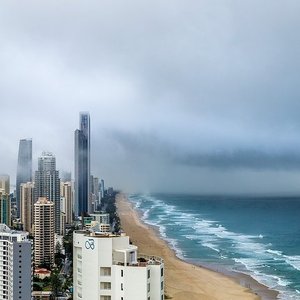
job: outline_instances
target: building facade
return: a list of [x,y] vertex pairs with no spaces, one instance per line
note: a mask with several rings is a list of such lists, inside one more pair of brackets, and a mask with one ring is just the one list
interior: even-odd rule
[[11,201],[10,194],[7,194],[4,189],[0,189],[0,223],[6,224],[7,226],[11,226]]
[[89,113],[85,112],[80,112],[80,129],[75,130],[75,147],[74,151],[75,155],[75,212],[76,216],[80,216],[83,214],[92,212],[90,197],[90,118]]
[[21,216],[21,222],[23,225],[23,229],[31,234],[33,233],[33,227],[34,199],[34,183],[30,182],[26,183],[21,183],[20,188],[20,205],[21,213],[20,218]]
[[67,225],[71,225],[73,222],[73,187],[72,182],[68,181],[69,182],[61,182],[60,186],[61,202],[61,210],[65,215],[66,219],[66,223]]
[[55,216],[55,231],[57,234],[61,234],[61,227],[60,223],[61,219],[60,204],[60,183],[59,172],[56,168],[56,158],[52,153],[48,152],[43,152],[41,157],[39,157],[38,162],[38,169],[35,173],[35,202],[40,197],[46,197],[50,201],[54,202]]
[[93,300],[131,300],[135,299],[142,300],[164,300],[164,264],[161,258],[153,256],[138,255],[136,246],[130,244],[128,236],[122,235],[102,234],[93,232],[81,231],[75,231],[73,238],[73,284],[74,290],[73,295],[73,299],[78,300],[86,299]]
[[31,259],[32,247],[27,232],[14,231],[4,224],[0,224],[0,299],[12,300],[31,299],[32,287],[32,263]]
[[54,261],[54,237],[55,226],[54,217],[54,203],[50,201],[44,197],[40,197],[34,205],[34,262],[36,267],[42,265],[53,265]]
[[101,179],[100,189],[100,193],[101,199],[105,196],[105,190],[104,181],[105,180]]
[[109,213],[93,213],[95,214],[90,214],[90,215],[93,219],[93,220],[97,221],[101,224],[110,224],[110,217]]
[[21,214],[20,207],[20,187],[21,183],[25,183],[33,181],[32,180],[32,139],[21,139],[19,143],[18,161],[16,179],[16,195],[17,211],[17,215],[19,218]]
[[6,194],[10,194],[10,176],[8,175],[0,175],[0,189],[2,189]]

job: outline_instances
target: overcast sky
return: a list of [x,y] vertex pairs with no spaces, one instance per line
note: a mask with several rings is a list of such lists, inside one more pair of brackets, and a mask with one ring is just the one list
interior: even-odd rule
[[235,0],[178,1],[174,0],[128,1],[124,0],[54,1],[9,1],[0,2],[0,114],[1,120],[0,173],[9,173],[13,184],[15,179],[19,138],[32,138],[34,167],[43,149],[56,154],[58,170],[73,171],[74,143],[74,130],[79,127],[79,111],[89,111],[91,116],[92,170],[94,175],[105,179],[107,184],[128,191],[145,191],[216,193],[300,193],[300,37],[300,0]]

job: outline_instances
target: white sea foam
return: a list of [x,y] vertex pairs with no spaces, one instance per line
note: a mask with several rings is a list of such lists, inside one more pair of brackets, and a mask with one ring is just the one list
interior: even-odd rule
[[185,256],[183,251],[178,246],[178,241],[174,239],[168,238],[166,238],[167,243],[170,245],[171,249],[173,249],[175,252],[176,256],[180,258],[180,259],[184,259],[184,255]]
[[202,243],[202,246],[209,248],[219,253],[221,251],[216,247],[217,246],[211,243]]
[[292,283],[291,282],[284,278],[275,275],[269,274],[265,274],[258,269],[262,266],[261,265],[257,260],[248,258],[241,258],[239,259],[234,259],[236,262],[241,264],[245,267],[247,271],[251,271],[247,275],[251,275],[254,279],[263,284],[273,289],[278,289],[280,292],[280,287],[285,287]]
[[[227,258],[226,255],[230,252],[230,256],[236,263],[241,265],[247,274],[251,276],[259,282],[271,288],[276,289],[281,293],[278,299],[299,299],[295,297],[296,292],[289,291],[290,282],[283,276],[277,276],[273,274],[268,274],[264,271],[267,266],[271,273],[275,266],[267,264],[275,260],[283,264],[288,264],[297,270],[300,270],[300,256],[289,256],[285,255],[280,251],[275,249],[271,249],[272,244],[263,244],[264,237],[262,234],[256,235],[247,235],[234,232],[229,230],[217,220],[211,220],[204,218],[198,214],[194,214],[189,212],[182,212],[177,210],[176,206],[167,204],[160,200],[146,195],[138,205],[142,207],[142,201],[146,201],[146,207],[151,207],[147,210],[144,210],[144,221],[151,225],[158,226],[159,231],[161,236],[167,241],[178,257],[183,259],[185,255],[184,251],[179,247],[177,239],[168,237],[168,229],[175,225],[180,227],[179,233],[182,237],[195,242],[220,254],[220,258]],[[155,219],[154,221],[151,214],[155,209]],[[231,245],[231,249],[227,250],[226,245]]]
[[275,250],[269,249],[268,248],[266,252],[271,253],[269,254],[273,254],[277,256],[282,256],[282,251]]
[[190,240],[199,240],[200,239],[199,235],[185,235],[184,237]]
[[299,271],[300,271],[300,256],[288,256],[284,255],[284,256],[286,263],[293,267],[295,269]]

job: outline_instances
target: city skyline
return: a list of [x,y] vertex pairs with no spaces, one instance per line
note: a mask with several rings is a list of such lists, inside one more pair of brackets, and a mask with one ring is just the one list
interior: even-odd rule
[[147,5],[138,1],[106,3],[91,1],[88,6],[77,2],[71,6],[54,1],[45,1],[41,4],[30,0],[26,5],[11,1],[3,5],[0,14],[0,34],[5,42],[0,46],[2,71],[0,78],[1,118],[8,128],[3,132],[0,171],[11,175],[11,183],[15,182],[18,141],[31,136],[33,142],[33,158],[44,150],[56,153],[58,169],[73,172],[74,130],[78,125],[78,111],[89,111],[93,122],[91,130],[91,173],[105,178],[107,183],[129,192],[140,191],[148,192],[165,191],[200,193],[300,193],[300,146],[299,95],[298,75],[300,48],[295,33],[300,26],[298,14],[300,3],[292,0],[283,2],[248,0],[242,2],[225,0],[221,2],[205,1],[190,1],[183,3],[179,1],[154,1]]

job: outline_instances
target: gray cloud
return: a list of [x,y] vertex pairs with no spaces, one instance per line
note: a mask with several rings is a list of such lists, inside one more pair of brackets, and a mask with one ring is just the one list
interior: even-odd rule
[[[0,152],[0,172],[14,175],[16,170],[18,139],[32,136],[35,161],[42,150],[53,151],[57,157],[57,164],[61,169],[73,170],[73,132],[78,126],[78,111],[90,111],[92,125],[93,171],[112,184],[130,190],[170,190],[185,186],[187,190],[200,191],[272,191],[274,181],[277,190],[298,192],[299,148],[300,110],[298,74],[300,65],[300,44],[297,35],[300,25],[299,14],[300,4],[297,0],[279,1],[189,1],[90,1],[86,3],[79,1],[31,1],[21,2],[12,0],[1,5],[0,18],[0,87],[2,134]],[[209,182],[218,182],[218,188]],[[233,185],[230,180],[240,182]]]

